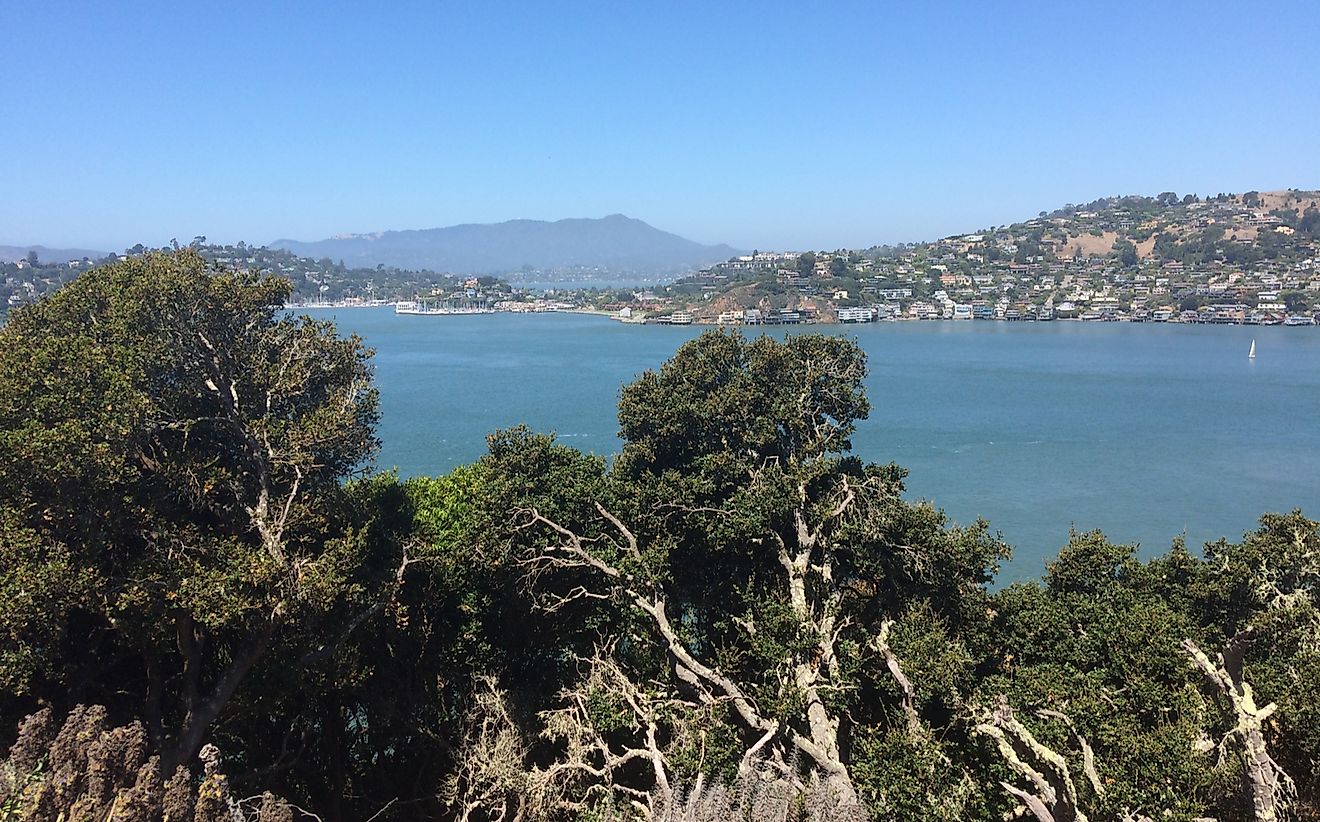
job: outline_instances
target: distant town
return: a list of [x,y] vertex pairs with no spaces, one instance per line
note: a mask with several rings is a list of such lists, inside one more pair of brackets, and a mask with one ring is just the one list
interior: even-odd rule
[[[1085,321],[1163,322],[1305,326],[1320,323],[1320,192],[1288,190],[1203,197],[1166,192],[1154,197],[1114,197],[1062,208],[1022,222],[923,243],[825,251],[755,251],[697,270],[667,285],[538,289],[509,283],[512,272],[477,277],[388,267],[350,268],[326,258],[315,260],[265,246],[207,244],[203,236],[188,244],[218,266],[284,275],[294,284],[291,304],[304,307],[394,305],[399,314],[458,314],[498,312],[586,311],[637,324],[766,325],[914,320]],[[26,305],[101,261],[88,258],[50,262],[31,251],[25,258],[0,264],[0,307]],[[518,279],[605,279],[608,271],[520,271]],[[146,253],[137,245],[118,256]]]
[[1320,193],[1285,191],[1201,198],[1196,195],[1110,198],[1064,208],[1023,222],[922,244],[826,252],[756,252],[715,265],[662,288],[605,307],[670,323],[766,324],[812,322],[872,322],[886,320],[1058,320],[1314,325],[1320,305]]

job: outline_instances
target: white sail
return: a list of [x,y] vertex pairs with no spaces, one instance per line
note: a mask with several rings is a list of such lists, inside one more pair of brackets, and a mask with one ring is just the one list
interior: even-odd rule
[[1252,359],[1256,358],[1256,342],[1253,338],[1250,348],[1249,353],[1249,358]]

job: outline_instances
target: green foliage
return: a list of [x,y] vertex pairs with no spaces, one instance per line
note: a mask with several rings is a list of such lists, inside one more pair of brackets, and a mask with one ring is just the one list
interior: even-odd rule
[[1115,240],[1112,252],[1123,266],[1129,268],[1135,267],[1139,263],[1139,259],[1136,247],[1131,241],[1124,239]]
[[1320,236],[1320,209],[1314,205],[1310,205],[1303,212],[1298,224],[1298,230],[1307,235],[1313,237]]
[[[1262,528],[1238,544],[1209,545],[1204,561],[1178,544],[1165,556],[1142,563],[1130,547],[1112,545],[1098,533],[1074,534],[1042,582],[1010,586],[996,595],[995,648],[986,659],[990,666],[977,686],[983,700],[1002,693],[1024,713],[1046,708],[1065,712],[1093,747],[1107,795],[1091,800],[1107,817],[1135,808],[1152,815],[1163,810],[1180,819],[1232,813],[1239,800],[1231,759],[1223,770],[1215,753],[1206,753],[1199,740],[1218,740],[1227,728],[1217,707],[1202,696],[1200,676],[1180,646],[1188,638],[1213,649],[1246,626],[1256,626],[1264,633],[1275,631],[1248,660],[1248,678],[1258,688],[1260,702],[1280,700],[1281,717],[1313,716],[1315,691],[1305,676],[1316,632],[1310,601],[1317,550],[1315,524],[1295,514],[1262,518]],[[1281,735],[1289,741],[1275,749],[1275,757],[1289,757],[1284,769],[1314,784],[1312,735],[1298,726]],[[1041,730],[1055,750],[1066,748],[1067,738]],[[1275,584],[1285,600],[1269,597]]]
[[797,263],[797,270],[800,276],[808,277],[813,274],[816,260],[816,253],[808,251],[798,256]]
[[702,336],[699,344],[687,344],[658,372],[647,372],[621,393],[619,419],[626,443],[620,459],[621,471],[658,473],[677,468],[716,466],[722,462],[804,461],[848,450],[855,423],[870,412],[859,381],[866,371],[861,350],[851,341],[823,335],[792,337],[782,345],[765,336],[748,342],[736,335],[713,332]]
[[67,613],[76,607],[95,601],[100,582],[94,569],[77,566],[69,548],[42,539],[39,533],[16,523],[12,512],[4,511],[0,523],[0,588],[0,635],[4,640],[0,647],[0,688],[16,697],[26,697],[35,685],[56,674],[56,661],[67,636],[67,623],[52,616]]
[[915,737],[898,727],[869,726],[858,730],[855,774],[860,788],[867,797],[870,809],[875,819],[928,820],[932,822],[958,822],[971,819],[996,819],[997,803],[988,801],[986,786],[977,782],[960,763],[955,762],[949,755],[955,751],[932,737]]
[[192,251],[135,258],[92,271],[47,300],[16,312],[0,334],[0,488],[7,563],[0,570],[0,588],[16,592],[0,605],[0,622],[14,641],[6,646],[6,676],[19,694],[63,688],[62,700],[101,701],[114,708],[146,704],[150,731],[171,757],[195,750],[250,668],[275,647],[305,645],[381,582],[368,554],[339,516],[340,481],[373,453],[376,398],[361,341],[336,337],[331,325],[283,315],[278,308],[289,287],[283,280],[210,270]]
[[1280,297],[1289,313],[1301,313],[1307,311],[1311,306],[1311,299],[1304,293],[1296,291],[1286,291],[1281,294]]
[[404,483],[404,489],[414,512],[413,526],[417,537],[425,542],[428,552],[442,553],[457,548],[460,540],[471,535],[480,513],[478,508],[485,471],[478,466],[463,466],[444,476],[411,478]]

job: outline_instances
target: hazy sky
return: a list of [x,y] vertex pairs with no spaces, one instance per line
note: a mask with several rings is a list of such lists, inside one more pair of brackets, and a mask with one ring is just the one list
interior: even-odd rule
[[213,241],[319,239],[336,233],[624,213],[696,240],[765,249],[829,248],[925,239],[1030,217],[1040,210],[1111,194],[1320,187],[1320,1],[1201,2],[751,3],[499,3],[59,2],[55,0],[0,0],[0,242],[113,249],[205,234]]

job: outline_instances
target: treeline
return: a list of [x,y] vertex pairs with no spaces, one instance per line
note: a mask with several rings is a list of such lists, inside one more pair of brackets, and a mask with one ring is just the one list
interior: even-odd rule
[[1320,815],[1320,525],[1297,512],[1267,515],[1245,538],[1143,560],[1097,533],[1074,534],[1038,582],[991,587],[1009,549],[984,522],[958,528],[928,504],[905,500],[901,467],[867,463],[849,452],[852,430],[869,413],[863,353],[847,339],[809,335],[777,341],[708,332],[620,392],[621,453],[608,462],[522,428],[491,434],[486,456],[445,476],[407,479],[364,472],[376,448],[377,398],[363,341],[279,309],[291,286],[284,279],[214,270],[188,250],[120,260],[13,314],[0,335],[0,724],[14,748],[0,770],[0,812],[7,818],[198,818],[527,820],[560,819],[1268,820]]
[[[479,289],[497,299],[513,298],[513,290],[505,280],[491,276],[473,277],[380,265],[373,268],[350,267],[326,257],[315,259],[300,257],[291,251],[247,244],[243,242],[229,245],[208,243],[206,236],[196,236],[185,249],[197,252],[207,261],[228,269],[247,268],[285,278],[291,282],[290,301],[297,303],[343,300],[349,298],[390,300],[415,298],[420,295],[462,293],[466,283],[476,280]],[[86,258],[73,264],[40,260],[37,252],[31,252],[23,262],[0,263],[0,311],[30,303],[55,291],[95,264],[113,261],[119,254],[95,261]],[[176,239],[170,248],[157,250],[138,244],[126,249],[122,256],[137,257],[158,251],[184,251]]]
[[1068,204],[1051,212],[1040,212],[1040,217],[1071,217],[1083,212],[1097,212],[1109,209],[1124,209],[1137,214],[1151,214],[1180,205],[1186,206],[1203,202],[1209,204],[1240,204],[1248,208],[1260,206],[1260,191],[1249,191],[1239,195],[1221,192],[1215,195],[1208,195],[1203,198],[1193,192],[1180,196],[1174,191],[1165,191],[1155,196],[1133,195],[1102,197],[1085,204]]
[[[395,266],[351,267],[327,257],[316,259],[299,256],[288,250],[239,243],[231,245],[207,244],[205,237],[196,237],[192,246],[207,260],[226,268],[248,268],[269,273],[288,279],[292,284],[290,299],[295,302],[337,301],[350,298],[390,300],[409,299],[434,292],[443,293],[462,290],[465,282],[476,278],[483,290],[507,297],[512,291],[507,283],[495,277],[474,278],[425,270],[403,269]],[[146,249],[139,246],[129,250],[130,255],[144,254]]]

